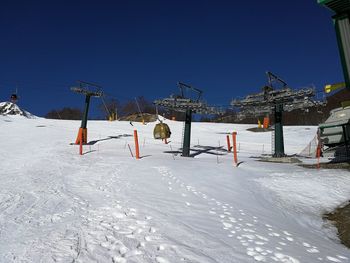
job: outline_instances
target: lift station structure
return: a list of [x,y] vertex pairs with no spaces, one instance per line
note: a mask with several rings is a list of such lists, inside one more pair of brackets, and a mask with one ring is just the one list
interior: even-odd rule
[[[77,87],[72,87],[71,89],[73,92],[85,95],[85,103],[84,112],[82,118],[81,126],[79,129],[78,135],[75,144],[81,144],[79,143],[86,144],[87,142],[87,126],[88,114],[90,102],[90,98],[93,97],[102,97],[103,94],[102,89],[100,86],[95,84],[83,81],[78,81],[79,86]],[[91,89],[92,88],[96,91],[92,91]]]
[[[341,61],[345,83],[339,83],[334,87],[336,90],[337,86],[345,87],[350,90],[350,0],[318,0],[319,5],[320,4],[334,12],[332,18],[335,29],[337,40]],[[332,85],[329,85],[331,89]]]
[[298,109],[305,109],[310,107],[324,105],[326,102],[315,100],[315,88],[311,87],[305,88],[298,90],[293,90],[287,86],[287,83],[277,76],[270,72],[266,72],[268,79],[268,85],[263,87],[262,92],[255,94],[249,95],[242,99],[235,99],[231,101],[231,106],[236,107],[240,109],[239,116],[244,117],[259,116],[269,114],[274,115],[275,124],[273,132],[272,150],[273,157],[286,157],[284,149],[283,128],[282,116],[284,111],[292,111]]
[[[210,106],[203,102],[202,97],[203,91],[184,83],[178,82],[178,86],[180,90],[180,95],[172,95],[168,98],[156,100],[154,102],[155,105],[168,109],[180,112],[185,112],[185,121],[183,135],[183,139],[182,156],[186,157],[190,157],[190,150],[191,130],[192,114],[220,114],[221,112],[218,108]],[[188,93],[195,94],[191,98],[187,95]]]

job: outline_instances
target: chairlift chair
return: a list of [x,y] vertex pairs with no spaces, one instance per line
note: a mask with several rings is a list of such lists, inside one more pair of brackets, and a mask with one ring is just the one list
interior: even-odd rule
[[11,95],[10,99],[12,103],[16,103],[18,99],[17,93],[16,95],[15,93]]
[[162,140],[170,138],[171,134],[171,133],[170,129],[168,125],[162,122],[161,122],[157,124],[156,125],[154,129],[153,134],[155,139],[162,139]]

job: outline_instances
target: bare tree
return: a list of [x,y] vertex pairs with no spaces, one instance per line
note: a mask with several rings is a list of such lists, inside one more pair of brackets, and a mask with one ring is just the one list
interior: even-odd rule
[[113,98],[109,98],[111,99],[103,100],[103,103],[99,104],[98,108],[106,118],[107,120],[111,115],[115,115],[117,117],[118,114],[119,116],[119,112],[118,111],[121,106],[118,100]]
[[64,108],[60,110],[52,110],[45,115],[45,118],[52,119],[61,119],[74,120],[78,120],[82,119],[82,112],[80,109],[76,108],[64,107],[66,108]]

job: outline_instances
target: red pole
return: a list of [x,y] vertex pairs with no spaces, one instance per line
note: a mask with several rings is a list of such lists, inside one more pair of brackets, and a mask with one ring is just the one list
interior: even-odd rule
[[165,145],[166,144],[168,144],[167,139],[166,137],[164,140]]
[[316,153],[317,161],[317,169],[321,168],[320,167],[320,162],[321,148],[319,144],[317,147]]
[[227,151],[230,152],[231,150],[230,139],[228,134],[227,136]]
[[138,140],[137,130],[134,130],[134,134],[135,146],[136,155],[136,159],[140,159],[139,151],[139,147]]
[[81,155],[83,155],[83,140],[82,139],[80,140],[79,153]]
[[234,158],[234,162],[236,165],[236,167],[238,163],[237,154],[237,142],[236,140],[237,132],[233,132],[232,134],[233,142],[233,150]]

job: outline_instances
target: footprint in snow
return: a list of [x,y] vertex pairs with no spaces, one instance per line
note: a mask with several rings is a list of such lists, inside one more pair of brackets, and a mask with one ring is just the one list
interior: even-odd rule
[[234,227],[233,226],[231,223],[223,222],[222,223],[226,229]]
[[165,250],[166,246],[167,245],[161,244],[157,247],[158,252],[159,251],[161,251]]
[[325,257],[329,260],[329,261],[338,263],[343,262],[338,255],[338,258],[330,256]]
[[157,231],[154,227],[150,227],[149,229],[149,233],[155,233]]
[[142,225],[143,226],[148,224],[148,222],[139,220],[136,220],[136,222],[138,225]]
[[305,242],[301,243],[303,244],[303,246],[308,248],[312,246],[311,245]]
[[160,256],[156,257],[156,262],[159,263],[170,263],[168,260],[162,257],[158,257]]
[[319,253],[319,250],[316,248],[309,248],[311,249],[307,249],[307,252],[312,253]]
[[338,258],[340,259],[344,259],[345,260],[349,258],[341,255],[337,255]]
[[284,262],[297,263],[301,262],[300,261],[288,255],[287,255],[280,253],[274,253],[274,256],[272,257],[271,258],[277,261]]

